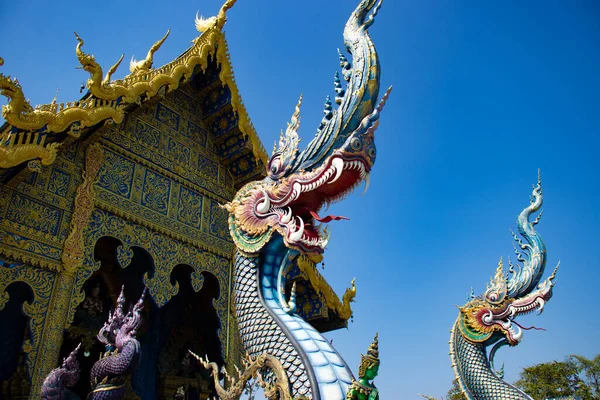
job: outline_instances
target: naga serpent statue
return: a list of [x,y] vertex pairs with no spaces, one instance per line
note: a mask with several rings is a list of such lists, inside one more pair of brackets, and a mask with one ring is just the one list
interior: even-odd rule
[[[87,396],[87,400],[113,400],[122,399],[126,392],[126,379],[135,369],[138,365],[141,357],[141,347],[136,335],[142,323],[142,314],[146,290],[145,288],[137,303],[126,314],[125,309],[126,300],[124,294],[124,288],[122,288],[114,314],[109,314],[109,318],[97,335],[97,339],[106,346],[106,351],[92,367],[90,374],[90,380],[93,391]],[[41,391],[43,399],[51,400],[58,399],[78,399],[78,397],[65,388],[72,386],[78,381],[80,373],[76,355],[80,347],[80,344],[63,363],[62,367],[54,369],[44,381]]]
[[81,344],[79,344],[70,354],[67,358],[64,359],[61,367],[53,369],[43,382],[41,393],[41,400],[74,400],[79,398],[67,388],[74,386],[79,381],[80,371],[79,363],[77,360],[77,354],[80,350]]
[[[269,161],[266,179],[247,183],[225,207],[229,213],[229,228],[237,249],[235,260],[235,306],[242,342],[253,360],[265,353],[279,359],[289,381],[291,397],[325,400],[344,399],[355,378],[347,365],[328,340],[295,313],[295,293],[293,289],[289,302],[284,295],[284,278],[286,269],[300,253],[322,254],[328,242],[329,234],[318,225],[344,217],[327,216],[321,217],[318,213],[323,205],[344,199],[363,179],[368,187],[370,172],[376,157],[374,134],[381,111],[389,94],[389,89],[377,106],[380,72],[377,54],[368,32],[381,5],[381,0],[362,0],[351,15],[344,29],[345,48],[352,55],[352,62],[339,52],[342,75],[348,86],[344,89],[336,72],[334,83],[338,108],[334,111],[328,97],[325,106],[325,115],[314,137],[303,151],[298,150],[298,138],[300,100],[285,133],[281,137]],[[273,380],[275,375],[265,374],[265,381]]]
[[[538,175],[538,184],[533,189],[530,205],[519,214],[517,222],[520,235],[525,239],[526,244],[513,233],[513,237],[523,253],[521,254],[515,244],[515,251],[522,265],[516,272],[511,262],[508,277],[504,272],[501,259],[495,274],[483,295],[473,298],[460,309],[459,316],[451,331],[450,353],[455,374],[462,390],[468,399],[491,400],[532,399],[528,395],[503,380],[502,373],[495,372],[493,360],[496,350],[505,345],[516,346],[522,339],[523,331],[534,328],[524,328],[514,320],[517,316],[530,313],[537,310],[541,313],[547,301],[551,298],[557,267],[550,277],[540,283],[546,265],[546,250],[544,242],[534,228],[540,220],[541,212],[534,221],[528,220],[532,214],[540,209],[543,200],[541,182]],[[488,356],[487,349],[493,345]]]
[[90,373],[90,379],[92,391],[88,396],[88,400],[115,399],[122,399],[126,390],[126,379],[138,365],[141,357],[141,345],[136,338],[137,330],[142,326],[142,313],[146,291],[145,287],[139,300],[127,314],[124,313],[125,299],[123,287],[114,314],[110,315],[107,321],[96,337],[106,346],[106,352],[93,366]]

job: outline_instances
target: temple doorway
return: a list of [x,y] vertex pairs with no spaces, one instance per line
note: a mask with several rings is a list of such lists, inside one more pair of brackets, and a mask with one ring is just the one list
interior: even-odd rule
[[16,282],[9,285],[6,289],[9,299],[5,306],[0,312],[0,352],[0,393],[0,399],[27,399],[31,385],[29,381],[25,361],[25,353],[23,349],[23,342],[29,339],[28,317],[24,314],[22,309],[25,302],[31,303],[33,299],[33,294],[29,286],[23,282]]
[[221,345],[218,334],[220,329],[220,322],[213,304],[214,300],[218,299],[220,295],[220,289],[217,277],[207,272],[203,272],[204,282],[200,292],[194,292],[191,282],[191,274],[193,270],[189,265],[178,265],[173,270],[171,276],[171,283],[179,282],[179,292],[160,310],[156,329],[159,333],[159,348],[158,357],[154,365],[157,375],[157,400],[172,399],[178,390],[185,400],[198,400],[216,396],[210,374],[200,366],[196,360],[189,354],[188,350],[217,363],[222,366],[224,362]]
[[[141,362],[130,378],[126,399],[171,400],[178,391],[186,400],[207,399],[215,396],[212,378],[189,354],[188,349],[223,366],[224,362],[221,343],[219,339],[220,321],[213,303],[220,295],[220,287],[217,277],[207,272],[202,273],[204,280],[201,290],[195,292],[191,282],[192,266],[181,264],[173,268],[170,278],[172,284],[178,283],[179,291],[160,309],[151,297],[147,295],[144,308],[144,322],[137,335],[141,348]],[[142,293],[144,286],[143,278],[146,273],[151,280],[154,275],[154,260],[143,248],[133,247],[133,256],[129,264],[123,269],[117,261],[117,248],[123,244],[112,236],[99,239],[95,247],[95,257],[102,265],[84,284],[85,299],[77,308],[73,323],[65,333],[60,355],[60,361],[81,342],[83,347],[78,356],[81,369],[80,380],[72,390],[83,399],[91,390],[89,379],[91,368],[105,349],[95,337],[108,317],[108,313],[113,311],[122,286],[124,285],[127,303],[134,304]]]
[[[91,389],[90,380],[90,374],[91,368],[105,350],[103,345],[97,340],[96,336],[108,318],[109,312],[113,312],[122,287],[125,287],[125,296],[127,300],[125,307],[127,309],[139,299],[143,290],[143,274],[153,275],[154,265],[151,256],[142,248],[134,247],[131,262],[125,268],[121,268],[117,260],[117,249],[122,243],[113,237],[103,237],[97,241],[94,251],[95,259],[101,262],[101,267],[90,276],[83,286],[85,296],[84,300],[76,309],[73,322],[64,335],[59,360],[65,358],[81,342],[83,347],[77,355],[81,370],[79,382],[71,389],[81,398],[86,398]],[[144,320],[147,321],[152,308],[157,308],[147,295],[144,310]],[[142,339],[148,324],[144,324],[138,334],[138,341]],[[127,398],[138,398],[129,385]]]

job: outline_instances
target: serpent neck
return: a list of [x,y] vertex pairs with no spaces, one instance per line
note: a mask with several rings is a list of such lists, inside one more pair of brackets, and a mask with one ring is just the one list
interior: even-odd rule
[[451,356],[456,376],[462,389],[469,400],[534,400],[518,389],[499,378],[493,371],[490,365],[484,344],[468,342],[461,334],[456,322],[453,328],[450,342]]
[[281,282],[279,278],[289,261],[290,252],[284,245],[281,237],[270,240],[259,256],[248,256],[240,253],[236,254],[235,289],[235,301],[242,342],[251,356],[255,357],[265,352],[273,355],[281,361],[290,382],[292,396],[305,396],[312,399],[343,400],[352,381],[352,374],[343,360],[327,340],[309,324],[297,315],[287,313],[281,303],[280,288]]

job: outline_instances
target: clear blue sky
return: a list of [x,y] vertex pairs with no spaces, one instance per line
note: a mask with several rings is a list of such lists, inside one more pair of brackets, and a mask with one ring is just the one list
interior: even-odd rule
[[[547,328],[547,332],[529,331],[516,349],[503,349],[497,357],[505,362],[508,381],[515,381],[522,367],[576,353],[590,357],[600,352],[597,288],[600,282],[599,158],[600,138],[600,3],[593,1],[530,1],[526,2],[430,1],[413,2],[386,0],[371,33],[381,58],[383,88],[394,84],[394,90],[381,119],[377,137],[378,155],[369,192],[362,197],[357,193],[330,210],[352,219],[331,223],[333,233],[323,272],[340,295],[353,277],[357,278],[358,293],[354,321],[349,328],[327,335],[355,371],[375,332],[380,331],[381,370],[376,382],[384,399],[418,399],[418,393],[443,396],[452,380],[447,340],[458,309],[453,305],[462,305],[472,285],[479,294],[494,271],[499,257],[513,254],[509,228],[514,228],[517,214],[526,204],[539,167],[542,171],[546,211],[538,228],[548,247],[549,267],[562,260],[554,296],[541,317],[527,316],[519,321]],[[156,66],[170,61],[187,48],[195,33],[194,14],[215,15],[222,2],[218,0],[167,4],[163,2],[80,2],[4,2],[0,7],[0,55],[6,60],[1,72],[17,76],[33,104],[50,102],[59,86],[59,102],[79,99],[79,86],[88,75],[76,69],[74,29],[85,39],[85,51],[93,53],[106,69],[124,52],[127,59],[144,57],[150,45],[172,27],[171,35],[155,57]],[[302,1],[240,0],[230,12],[226,30],[237,83],[254,125],[268,150],[290,116],[300,93],[305,93],[300,134],[309,140],[317,129],[325,96],[333,93],[333,74],[338,66],[336,48],[342,47],[342,27],[358,0]],[[127,69],[124,64],[116,77],[123,76]]]

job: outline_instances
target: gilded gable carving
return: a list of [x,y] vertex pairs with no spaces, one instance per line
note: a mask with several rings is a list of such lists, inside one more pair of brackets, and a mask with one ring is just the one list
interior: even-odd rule
[[159,103],[156,110],[156,119],[164,124],[170,128],[176,131],[179,129],[180,116],[174,111],[169,108],[162,103]]
[[127,198],[130,196],[134,170],[134,162],[114,152],[109,151],[105,151],[105,162],[101,168],[99,174],[98,185],[103,188],[121,196]]
[[49,192],[62,197],[66,197],[69,191],[71,178],[70,174],[66,172],[54,167],[52,169],[50,178],[47,189]]
[[150,170],[146,170],[145,174],[141,200],[142,205],[162,214],[167,216],[170,190],[170,180],[166,177],[154,172]]

